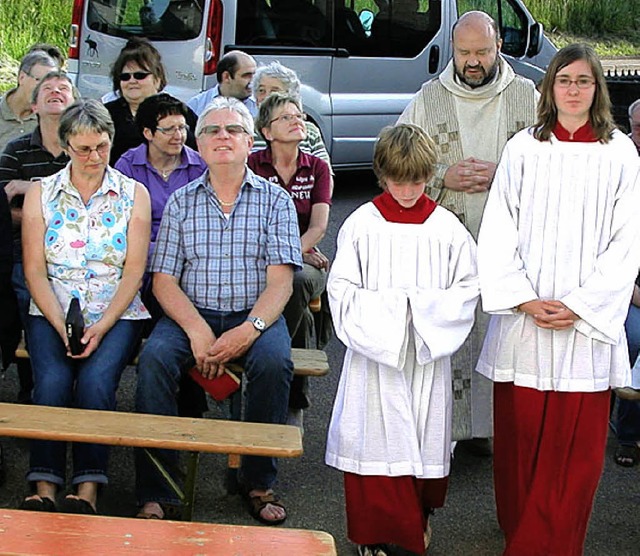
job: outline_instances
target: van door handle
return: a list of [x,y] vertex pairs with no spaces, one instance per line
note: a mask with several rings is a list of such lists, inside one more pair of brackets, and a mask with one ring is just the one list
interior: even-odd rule
[[431,74],[435,74],[437,71],[439,63],[440,51],[439,46],[435,45],[430,48],[428,67],[428,72]]
[[350,54],[348,50],[344,48],[336,48],[335,51],[335,57],[340,58],[346,58],[350,57]]

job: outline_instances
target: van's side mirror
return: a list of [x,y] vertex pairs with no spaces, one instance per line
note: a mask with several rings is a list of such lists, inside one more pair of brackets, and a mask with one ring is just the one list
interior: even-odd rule
[[527,57],[533,57],[540,53],[542,48],[543,38],[543,26],[540,22],[535,22],[530,26],[529,31],[529,37],[528,46],[526,54]]

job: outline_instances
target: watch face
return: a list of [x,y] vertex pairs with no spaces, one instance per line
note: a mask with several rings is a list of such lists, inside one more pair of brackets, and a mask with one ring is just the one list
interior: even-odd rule
[[266,329],[266,324],[264,320],[259,317],[250,317],[249,319],[252,323],[256,329],[262,332]]

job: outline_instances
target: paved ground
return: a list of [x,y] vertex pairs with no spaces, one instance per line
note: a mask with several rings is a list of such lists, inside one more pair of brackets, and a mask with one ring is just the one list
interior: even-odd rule
[[[312,380],[313,408],[307,412],[305,423],[304,454],[302,458],[282,462],[278,491],[284,498],[289,512],[287,527],[321,529],[329,532],[335,537],[340,555],[352,555],[356,553],[346,537],[341,475],[323,463],[326,428],[341,366],[343,347],[334,339],[327,348],[332,370],[331,375],[325,378]],[[493,556],[501,554],[502,541],[495,517],[490,458],[477,458],[460,451],[454,461],[447,504],[433,519],[434,535],[430,556]],[[637,525],[640,514],[640,477],[638,468],[624,469],[616,466],[611,459],[615,443],[610,439],[604,473],[596,501],[585,554],[589,556],[628,556],[640,554],[640,535]],[[242,524],[253,524],[239,497],[227,495],[224,488],[225,462],[223,456],[204,455],[198,485],[195,519],[201,521]],[[99,508],[104,514],[129,516],[135,512],[132,450],[123,448],[112,449],[110,486],[102,493]],[[370,199],[376,192],[369,175],[353,174],[342,177],[337,185],[331,228],[325,241],[326,251],[333,254],[336,232],[343,219],[357,206]],[[6,483],[0,490],[0,507],[16,507],[26,491],[24,480],[28,457],[27,442],[4,438],[3,444],[8,465]],[[119,394],[119,407],[124,410],[131,409],[135,375],[130,367],[125,373]],[[13,401],[16,390],[15,373],[11,369],[0,383],[0,401]],[[219,409],[214,407],[211,416],[219,415]]]

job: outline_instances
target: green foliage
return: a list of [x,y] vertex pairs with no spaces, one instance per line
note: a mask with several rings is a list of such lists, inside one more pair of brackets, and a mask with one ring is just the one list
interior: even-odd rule
[[535,18],[543,22],[546,28],[586,36],[594,35],[599,36],[610,34],[624,34],[640,28],[640,2],[625,0],[528,0],[527,5]]
[[0,53],[18,61],[33,43],[46,42],[58,45],[64,54],[67,50],[69,29],[73,4],[73,0],[0,0]]

